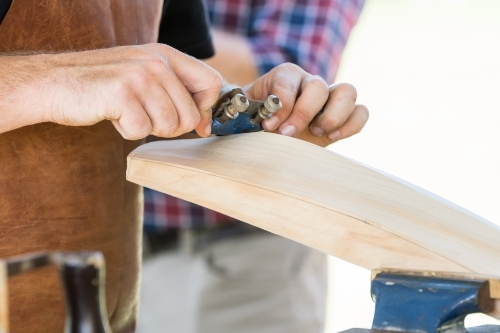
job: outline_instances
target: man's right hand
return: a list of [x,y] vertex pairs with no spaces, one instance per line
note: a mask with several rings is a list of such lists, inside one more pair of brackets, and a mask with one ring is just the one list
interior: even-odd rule
[[51,122],[71,126],[82,126],[91,125],[108,118],[124,138],[132,140],[143,138],[151,134],[160,137],[175,137],[194,130],[202,137],[210,135],[211,117],[211,106],[216,102],[222,83],[220,74],[207,65],[168,46],[160,44],[139,45],[70,53],[28,55],[30,56],[0,56],[0,133],[24,126],[42,122]]

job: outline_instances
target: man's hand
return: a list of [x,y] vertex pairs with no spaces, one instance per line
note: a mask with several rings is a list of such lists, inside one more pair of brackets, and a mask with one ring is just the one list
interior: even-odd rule
[[[339,84],[329,89],[328,85],[320,77],[309,74],[296,65],[290,64],[283,64],[275,68],[244,89],[248,98],[264,100],[270,94],[280,97],[283,107],[272,118],[263,122],[263,126],[265,130],[302,139],[324,147],[333,142],[346,138],[359,132],[367,122],[369,114],[367,108],[361,105],[356,105],[357,92],[353,86],[348,84]],[[325,106],[323,113],[316,117],[317,113]]]
[[160,137],[175,137],[195,129],[200,136],[210,135],[211,115],[211,107],[216,101],[222,82],[221,76],[211,67],[168,46],[159,44],[120,47],[91,51],[56,54],[42,54],[26,56],[0,56],[0,133],[23,126],[43,122],[54,122],[62,125],[77,126],[91,125],[108,118],[124,138],[133,140],[143,138],[151,134]]

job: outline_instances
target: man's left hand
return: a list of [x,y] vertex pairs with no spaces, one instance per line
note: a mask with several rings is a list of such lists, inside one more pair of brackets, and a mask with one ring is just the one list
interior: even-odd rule
[[[356,90],[352,85],[343,83],[329,87],[323,79],[318,76],[309,74],[299,67],[293,64],[288,63],[278,66],[248,86],[244,88],[246,96],[251,99],[264,100],[269,95],[275,95],[280,98],[283,106],[272,118],[263,122],[263,128],[267,131],[302,139],[324,147],[334,142],[348,137],[360,132],[368,120],[369,114],[367,108],[362,105],[356,105],[357,94]],[[324,112],[320,115],[316,114],[324,107]]]

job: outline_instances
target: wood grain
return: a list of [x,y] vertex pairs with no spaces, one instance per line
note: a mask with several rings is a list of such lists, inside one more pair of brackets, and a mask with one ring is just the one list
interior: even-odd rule
[[210,208],[368,269],[386,268],[482,274],[500,277],[500,227],[446,200],[402,180],[306,142],[282,136],[262,132],[235,136],[188,140],[155,142],[138,147],[128,157],[127,180]]

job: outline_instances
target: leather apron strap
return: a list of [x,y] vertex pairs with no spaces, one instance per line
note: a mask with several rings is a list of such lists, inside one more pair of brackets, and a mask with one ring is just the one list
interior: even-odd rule
[[[29,126],[0,135],[0,232],[3,237],[0,243],[0,257],[45,250],[98,250],[104,253],[107,266],[107,306],[113,332],[134,329],[139,286],[142,209],[141,191],[139,187],[125,181],[126,157],[140,142],[124,141],[108,121],[87,127],[68,127],[47,123]],[[155,42],[161,13],[162,0],[46,0],[42,1],[15,0],[0,27],[0,52],[35,51],[59,52]],[[54,269],[43,269],[11,279],[9,284],[11,331],[16,332],[62,332],[64,323],[64,303],[57,273]]]

